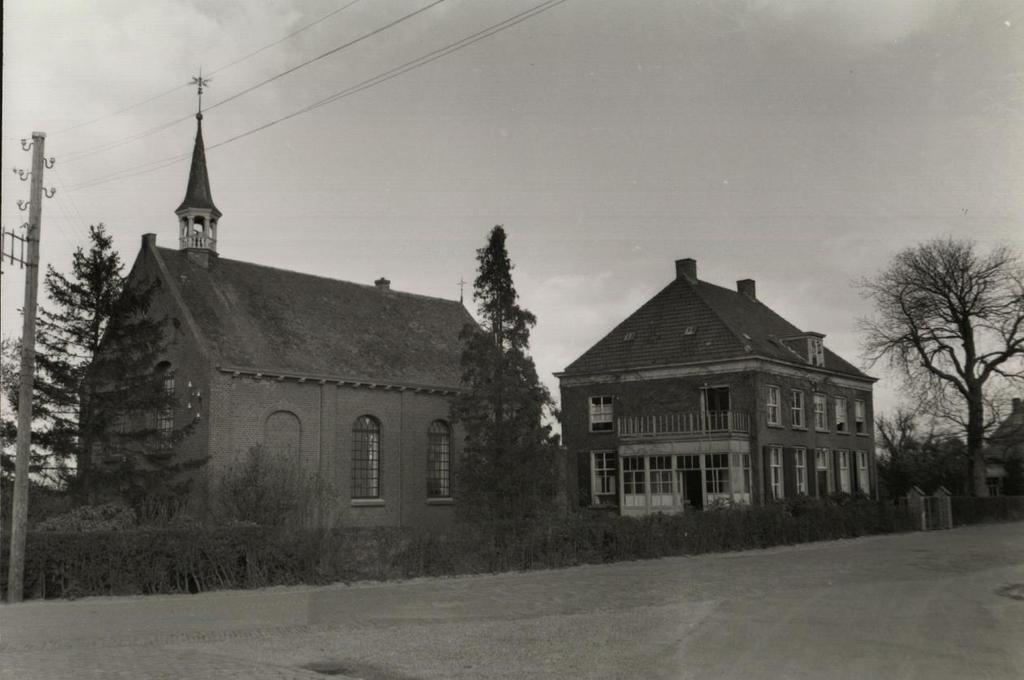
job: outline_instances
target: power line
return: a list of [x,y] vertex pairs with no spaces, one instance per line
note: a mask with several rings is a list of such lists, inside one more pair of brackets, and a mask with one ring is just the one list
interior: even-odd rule
[[[447,0],[434,0],[430,4],[409,13],[385,25],[329,50],[234,94],[207,107],[208,111],[220,106],[329,56],[333,55],[381,33],[442,3]],[[92,155],[116,148],[159,132],[191,119],[194,115],[190,114],[125,138],[80,151],[65,154],[65,162],[73,162]]]
[[[420,57],[304,107],[286,115],[222,141],[205,147],[210,150],[226,145],[295,117],[375,86],[449,55],[518,24],[561,4],[567,0],[547,0],[531,8]],[[125,179],[158,170],[188,158],[188,153],[155,161],[126,169],[110,175],[86,181],[70,187],[71,190],[87,188],[118,179]]]
[[[275,41],[265,45],[229,63],[214,69],[209,75],[212,75],[243,62],[269,49],[282,43],[311,28],[360,2],[360,0],[354,0],[332,11],[318,19],[298,29]],[[52,135],[60,134],[84,127],[130,111],[182,89],[188,87],[191,83],[183,83],[151,97],[113,112],[55,131]]]

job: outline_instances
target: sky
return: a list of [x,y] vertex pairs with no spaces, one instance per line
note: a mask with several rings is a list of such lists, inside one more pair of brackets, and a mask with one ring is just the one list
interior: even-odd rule
[[[906,399],[884,366],[865,367],[857,321],[871,312],[855,283],[876,273],[900,250],[942,235],[976,240],[983,250],[1001,242],[1024,250],[1024,5],[1019,2],[922,0],[798,1],[565,0],[451,53],[437,51],[539,5],[542,0],[246,0],[6,0],[4,12],[2,218],[4,229],[14,230],[28,218],[15,204],[29,192],[11,168],[31,165],[18,140],[46,131],[46,155],[57,159],[44,181],[58,192],[43,205],[42,261],[64,271],[91,224],[104,223],[129,267],[143,233],[157,233],[159,245],[177,247],[176,208],[183,198],[195,128],[196,93],[186,83],[201,70],[213,78],[204,95],[204,130],[213,196],[222,213],[218,246],[221,256],[368,284],[385,275],[394,289],[458,300],[460,279],[474,280],[477,254],[493,224],[504,224],[521,303],[539,318],[530,342],[539,373],[556,397],[559,372],[674,278],[674,259],[696,258],[700,278],[727,287],[753,277],[760,299],[801,329],[825,333],[825,345],[880,379],[875,388],[875,412],[887,412]],[[3,335],[19,335],[24,274],[6,264],[2,281]],[[432,53],[441,57],[385,80],[377,79]],[[339,93],[331,103],[302,111]]]

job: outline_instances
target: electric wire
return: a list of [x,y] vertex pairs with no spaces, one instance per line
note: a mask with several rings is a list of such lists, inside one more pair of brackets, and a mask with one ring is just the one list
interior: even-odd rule
[[[208,106],[205,110],[209,111],[325,58],[334,55],[396,26],[446,1],[447,0],[434,0],[428,4],[380,27],[307,60]],[[91,148],[65,154],[65,162],[71,162],[125,145],[152,135],[191,119],[194,114],[190,114],[129,136]]]
[[[356,4],[362,0],[353,0],[314,21],[292,32],[281,38],[263,46],[233,61],[216,68],[210,72],[211,76],[219,72],[239,64],[263,52],[284,42],[334,16]],[[50,133],[52,135],[58,135],[74,130],[120,115],[178,91],[191,85],[191,83],[183,83],[136,103],[115,111]]]
[[[207,151],[227,145],[295,117],[375,86],[449,55],[514,26],[566,2],[566,0],[547,0],[531,8],[420,57],[311,104],[252,129],[206,147]],[[72,190],[79,190],[119,179],[125,179],[155,171],[189,158],[191,154],[183,154],[131,167],[106,176],[84,181],[68,188]]]

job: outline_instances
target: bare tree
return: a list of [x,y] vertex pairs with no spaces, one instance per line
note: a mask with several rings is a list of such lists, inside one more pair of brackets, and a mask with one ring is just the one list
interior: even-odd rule
[[930,414],[957,423],[966,435],[967,451],[971,459],[974,494],[987,497],[984,450],[986,423],[986,399],[1000,381],[1024,381],[1024,276],[1019,256],[1006,246],[998,246],[986,254],[980,253],[973,242],[942,238],[899,252],[881,273],[860,283],[864,296],[874,302],[875,315],[860,322],[865,335],[864,352],[871,365],[883,359],[903,377],[905,390]]

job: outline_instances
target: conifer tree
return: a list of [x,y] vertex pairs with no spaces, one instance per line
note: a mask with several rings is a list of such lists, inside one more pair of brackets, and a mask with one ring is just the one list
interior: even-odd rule
[[[155,288],[151,286],[126,287],[121,259],[103,225],[90,226],[88,251],[80,247],[74,252],[69,276],[49,267],[44,282],[49,305],[39,311],[33,410],[35,446],[48,457],[47,467],[66,470],[66,481],[73,490],[94,495],[102,489],[130,496],[145,493],[176,472],[168,469],[168,449],[188,431],[189,425],[175,429],[158,428],[157,414],[173,412],[175,397],[164,389],[165,377],[155,370],[164,347],[164,322],[147,314]],[[92,461],[99,456],[114,463],[95,468]],[[16,409],[16,387],[8,397]]]
[[517,304],[518,295],[512,281],[512,264],[506,250],[506,233],[500,225],[493,228],[486,247],[478,250],[479,271],[474,284],[474,299],[478,304],[481,326],[467,325],[462,332],[464,347],[461,361],[463,392],[453,400],[452,420],[462,424],[466,433],[464,455],[456,471],[456,489],[463,518],[473,521],[516,524],[539,519],[554,509],[559,482],[558,445],[544,421],[545,412],[553,414],[554,406],[548,390],[540,383],[532,358],[528,355],[530,329],[536,322],[534,315]]

